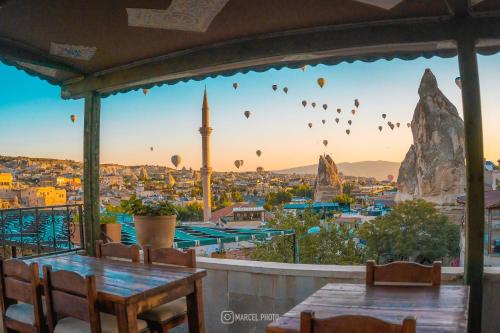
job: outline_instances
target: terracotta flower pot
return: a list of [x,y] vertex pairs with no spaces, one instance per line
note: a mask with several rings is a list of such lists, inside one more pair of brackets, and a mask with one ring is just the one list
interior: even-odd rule
[[[122,227],[121,223],[110,223],[106,224],[101,224],[101,231],[105,233],[111,240],[113,242],[121,242],[121,233]],[[104,241],[108,241],[110,240],[103,236],[102,237],[107,239],[103,239]]]
[[154,248],[172,247],[175,233],[176,219],[175,214],[170,216],[134,216],[137,242],[142,246],[148,245]]

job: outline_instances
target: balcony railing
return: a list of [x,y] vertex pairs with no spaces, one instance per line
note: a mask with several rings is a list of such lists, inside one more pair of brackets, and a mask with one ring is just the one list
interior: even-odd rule
[[4,258],[17,257],[28,257],[75,251],[83,249],[84,240],[83,223],[83,205],[77,204],[67,205],[44,207],[37,207],[23,208],[0,210],[0,256]]

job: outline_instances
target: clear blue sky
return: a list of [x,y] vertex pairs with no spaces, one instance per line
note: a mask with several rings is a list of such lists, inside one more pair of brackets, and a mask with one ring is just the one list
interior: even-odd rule
[[[201,139],[198,130],[201,124],[201,107],[203,87],[207,85],[212,121],[212,163],[215,170],[234,170],[233,161],[242,158],[245,162],[243,170],[253,170],[260,165],[269,170],[316,163],[319,154],[330,153],[337,162],[369,160],[401,161],[412,142],[411,131],[405,127],[411,119],[418,97],[417,91],[419,82],[425,68],[431,68],[438,80],[440,88],[461,112],[461,95],[453,80],[458,74],[457,58],[442,59],[436,57],[431,59],[379,61],[372,63],[358,62],[333,66],[307,67],[306,71],[286,69],[216,78],[153,88],[146,97],[141,91],[107,97],[102,102],[101,143],[101,163],[170,165],[170,155],[179,154],[183,157],[183,165],[199,168],[201,163]],[[0,65],[0,154],[5,155],[62,158],[81,160],[83,147],[83,100],[61,100],[59,88],[5,65]],[[485,154],[488,159],[496,160],[500,158],[500,121],[499,102],[500,55],[479,58],[482,95]],[[384,112],[392,122],[401,122],[401,128],[390,131],[386,125],[381,134],[376,127],[386,124],[380,116]],[[350,113],[355,97],[362,104],[354,117]],[[321,90],[315,81],[322,76],[328,82]],[[334,122],[337,107],[342,108],[339,125]],[[69,119],[72,113],[79,118],[74,125]],[[248,120],[243,115],[246,109],[253,113]],[[330,142],[326,150],[321,143],[325,138]],[[232,87],[232,82],[238,82],[240,86],[236,92]],[[305,99],[309,102],[307,108],[303,108],[300,102]],[[257,148],[264,152],[259,159],[255,154]],[[275,83],[280,87],[276,93],[270,88]],[[290,89],[287,95],[281,90],[285,85]],[[319,105],[313,110],[310,105],[314,100]],[[328,103],[328,110],[324,112],[321,106]],[[349,136],[344,133],[347,128],[352,129]],[[347,125],[348,118],[353,120],[352,126]],[[310,121],[314,124],[311,130],[307,125]]]

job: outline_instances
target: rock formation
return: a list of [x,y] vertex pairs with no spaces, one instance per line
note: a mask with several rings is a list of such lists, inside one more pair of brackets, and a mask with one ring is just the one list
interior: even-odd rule
[[418,91],[420,98],[415,109],[411,125],[413,137],[413,143],[400,167],[397,183],[398,191],[395,201],[401,201],[414,199],[422,199],[433,202],[439,205],[454,205],[458,196],[465,192],[464,124],[455,107],[443,94],[438,87],[436,78],[430,70],[426,69],[421,81]]
[[332,159],[329,155],[324,155],[319,157],[318,170],[317,177],[315,183],[315,189],[314,198],[315,202],[324,202],[331,201],[338,195],[342,194],[342,181],[339,175],[336,165]]

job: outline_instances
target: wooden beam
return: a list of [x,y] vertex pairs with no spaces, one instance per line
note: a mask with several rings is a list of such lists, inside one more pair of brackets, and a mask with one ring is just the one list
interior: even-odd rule
[[[175,82],[179,80],[195,78],[200,79],[209,75],[230,74],[237,70],[256,69],[266,69],[269,65],[284,66],[330,61],[330,62],[370,58],[375,59],[414,54],[447,52],[452,55],[456,53],[455,45],[449,41],[454,40],[460,24],[466,21],[443,18],[430,18],[415,20],[403,20],[395,22],[378,22],[374,24],[335,26],[301,30],[238,40],[200,48],[179,52],[90,75],[84,79],[63,84],[61,94],[63,98],[80,98],[90,91],[97,91],[104,96],[118,91],[129,90],[159,83]],[[484,34],[486,38],[500,38],[500,21],[496,18],[481,18],[468,18],[467,26],[472,27],[478,36]]]
[[96,240],[98,240],[100,235],[99,210],[100,195],[99,188],[99,164],[100,130],[100,96],[97,92],[92,92],[85,97],[84,132],[84,206],[85,240],[86,251],[90,255],[94,255],[95,249],[94,245]]
[[471,15],[470,14],[471,4],[471,0],[446,0],[446,3],[451,14],[457,17],[462,17]]
[[470,285],[469,324],[469,332],[474,333],[481,331],[483,288],[484,242],[485,207],[484,200],[484,166],[482,122],[479,79],[475,42],[474,36],[467,30],[462,33],[458,41],[458,56],[462,87],[462,96],[465,131],[465,146],[467,189],[466,209],[465,242],[465,283]]

